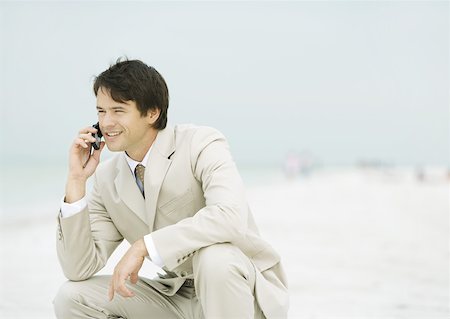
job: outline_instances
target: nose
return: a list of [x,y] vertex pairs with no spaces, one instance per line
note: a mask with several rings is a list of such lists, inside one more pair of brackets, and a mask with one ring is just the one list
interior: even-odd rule
[[115,123],[114,119],[113,118],[110,114],[111,113],[107,112],[101,117],[100,117],[99,121],[100,125],[101,128],[106,129],[114,127]]

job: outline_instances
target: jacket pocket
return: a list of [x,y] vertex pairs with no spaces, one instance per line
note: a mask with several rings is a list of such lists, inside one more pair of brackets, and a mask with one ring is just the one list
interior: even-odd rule
[[169,215],[176,211],[182,210],[187,208],[187,206],[193,206],[191,205],[194,199],[193,196],[191,189],[188,189],[186,192],[178,196],[171,199],[165,203],[160,206],[159,209],[163,214]]

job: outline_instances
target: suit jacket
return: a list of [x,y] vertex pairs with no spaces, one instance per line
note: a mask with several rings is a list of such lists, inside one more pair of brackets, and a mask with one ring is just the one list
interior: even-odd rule
[[187,278],[192,278],[192,257],[198,249],[217,243],[229,242],[238,247],[255,264],[256,272],[255,297],[267,318],[287,317],[288,301],[287,282],[277,253],[259,234],[245,197],[244,187],[224,136],[215,129],[190,125],[181,125],[174,128],[168,127],[158,133],[151,150],[145,172],[145,200],[139,189],[123,153],[101,163],[96,169],[92,191],[89,197],[88,207],[79,213],[67,218],[58,218],[57,252],[64,273],[69,280],[83,280],[92,276],[102,268],[111,254],[124,238],[131,243],[150,233],[157,249],[171,278],[161,278],[147,282],[166,295],[174,295]]

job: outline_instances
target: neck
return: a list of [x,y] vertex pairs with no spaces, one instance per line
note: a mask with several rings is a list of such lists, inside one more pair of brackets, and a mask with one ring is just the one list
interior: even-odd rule
[[140,145],[139,149],[133,150],[127,150],[126,153],[130,158],[136,161],[141,162],[143,162],[142,161],[155,140],[157,135],[157,131],[156,131],[148,137],[150,138],[144,140]]

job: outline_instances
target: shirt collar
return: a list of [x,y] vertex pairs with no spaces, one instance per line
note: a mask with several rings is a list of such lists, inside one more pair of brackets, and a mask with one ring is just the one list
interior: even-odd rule
[[138,164],[142,164],[145,167],[147,164],[148,158],[153,145],[152,143],[152,145],[149,149],[141,162],[136,161],[129,157],[127,153],[125,152],[124,152],[127,163],[133,173],[135,172],[136,167]]

